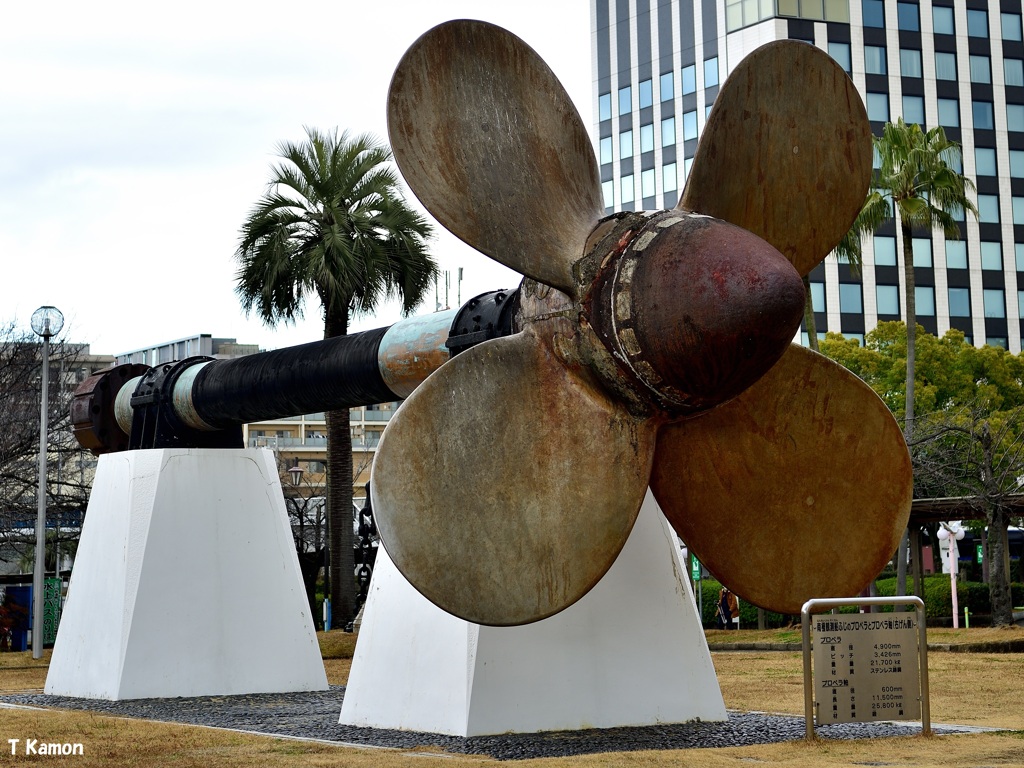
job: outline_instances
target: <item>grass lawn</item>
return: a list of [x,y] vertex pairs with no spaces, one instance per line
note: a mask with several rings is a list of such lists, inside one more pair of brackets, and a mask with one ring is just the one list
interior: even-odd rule
[[[574,766],[631,766],[657,768],[684,765],[741,768],[750,764],[787,767],[888,765],[911,766],[1024,766],[1024,654],[952,653],[934,652],[929,655],[932,720],[937,723],[953,723],[1006,728],[1009,732],[842,742],[818,741],[707,750],[678,750],[618,753],[520,761],[522,768]],[[495,763],[488,758],[440,755],[424,751],[361,749],[293,741],[194,727],[106,717],[92,712],[3,710],[0,720],[0,766],[19,764],[5,751],[8,738],[35,738],[43,742],[82,742],[85,756],[20,758],[39,764],[63,762],[83,768],[114,766],[174,766],[182,768],[243,767],[261,763],[276,766],[415,766],[424,768]],[[732,709],[803,713],[801,658],[798,648],[792,652],[725,651],[712,653],[726,705]],[[44,683],[47,658],[34,662],[29,654],[0,654],[0,691],[39,689]],[[320,633],[321,646],[330,683],[345,684],[356,638],[341,632]],[[975,643],[1024,636],[1024,630],[936,630],[929,630],[930,643]],[[746,630],[735,632],[708,632],[709,642],[792,642],[793,629],[760,633]]]

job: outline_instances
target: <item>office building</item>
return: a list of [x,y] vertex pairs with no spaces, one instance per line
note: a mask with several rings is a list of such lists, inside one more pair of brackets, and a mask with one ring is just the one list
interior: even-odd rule
[[[998,345],[1020,353],[1024,307],[1024,52],[1021,0],[714,0],[591,0],[595,132],[606,211],[672,208],[678,200],[710,109],[726,76],[746,54],[765,43],[784,38],[807,41],[827,52],[848,72],[863,97],[874,134],[880,135],[884,122],[900,118],[927,128],[939,125],[963,147],[962,172],[976,183],[979,217],[961,222],[962,239],[947,241],[941,232],[915,232],[913,242],[918,323],[940,337],[950,327],[962,330],[971,343]],[[864,268],[860,275],[830,256],[810,274],[817,328],[861,338],[880,321],[901,319],[902,241],[896,226],[891,222],[863,242]]]

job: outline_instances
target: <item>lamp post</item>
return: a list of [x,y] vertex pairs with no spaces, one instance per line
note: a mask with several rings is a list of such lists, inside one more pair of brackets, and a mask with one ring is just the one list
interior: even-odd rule
[[33,582],[33,601],[32,646],[34,659],[42,658],[43,651],[43,629],[46,505],[48,404],[49,369],[49,339],[61,331],[64,319],[62,313],[53,306],[42,306],[31,315],[31,329],[43,339],[42,352],[39,466],[37,495],[38,499],[35,556]]

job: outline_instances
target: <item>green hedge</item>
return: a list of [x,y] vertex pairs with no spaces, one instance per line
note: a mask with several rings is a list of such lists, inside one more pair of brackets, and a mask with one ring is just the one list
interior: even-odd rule
[[[948,574],[936,574],[923,577],[926,619],[935,619],[951,617],[952,613],[951,592],[951,581]],[[961,616],[965,606],[969,609],[971,614],[984,615],[992,614],[988,585],[981,582],[958,582],[957,587],[958,606]],[[887,578],[876,581],[879,594],[883,596],[895,596],[896,578]],[[1024,584],[1016,583],[1011,585],[1013,606],[1024,605]]]
[[[951,617],[951,582],[948,574],[933,574],[923,578],[926,619],[938,619]],[[989,615],[991,611],[988,584],[976,582],[960,582],[957,587],[958,603],[961,615],[966,604],[972,615]],[[705,579],[698,583],[703,597],[702,625],[709,629],[717,628],[716,613],[717,601],[721,584],[715,580]],[[746,629],[757,628],[757,607],[740,599],[740,626]],[[790,617],[766,611],[766,628],[776,628],[799,622],[799,616]],[[896,577],[888,577],[875,581],[879,596],[895,596]],[[1024,606],[1024,584],[1016,583],[1012,585],[1013,606]],[[856,606],[841,608],[840,612],[854,613],[859,610]],[[880,610],[891,611],[892,606],[885,606]]]

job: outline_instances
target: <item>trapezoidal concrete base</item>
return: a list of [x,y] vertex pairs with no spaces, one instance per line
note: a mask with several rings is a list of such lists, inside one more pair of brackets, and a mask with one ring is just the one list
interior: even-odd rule
[[324,690],[328,685],[305,593],[273,455],[264,449],[153,449],[101,456],[45,686],[46,694],[114,700],[142,698]]
[[575,605],[548,619],[522,627],[500,628],[471,624],[451,616],[425,599],[405,580],[380,548],[340,717],[341,724],[470,736],[501,733],[597,728],[726,719],[726,712],[675,535],[649,493],[635,526],[620,556],[599,584]]

